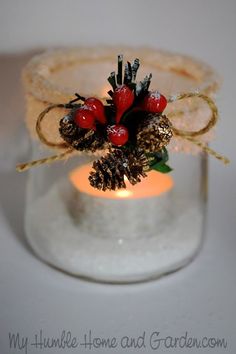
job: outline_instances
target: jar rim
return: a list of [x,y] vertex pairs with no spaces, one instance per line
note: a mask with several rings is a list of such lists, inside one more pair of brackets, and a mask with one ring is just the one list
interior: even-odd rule
[[[211,66],[202,61],[189,56],[148,47],[138,47],[132,48],[128,47],[106,46],[98,47],[95,46],[91,47],[86,47],[68,48],[48,50],[41,54],[34,56],[25,67],[23,71],[23,82],[27,93],[33,95],[36,99],[50,103],[65,103],[71,100],[74,96],[73,92],[69,93],[60,86],[56,85],[51,79],[51,74],[75,64],[94,63],[104,61],[114,61],[118,53],[122,53],[128,58],[139,58],[141,62],[154,68],[164,72],[174,73],[184,77],[190,78],[196,82],[198,86],[198,90],[203,93],[210,95],[217,91],[221,82],[219,76]],[[105,101],[105,97],[99,97],[102,99]]]

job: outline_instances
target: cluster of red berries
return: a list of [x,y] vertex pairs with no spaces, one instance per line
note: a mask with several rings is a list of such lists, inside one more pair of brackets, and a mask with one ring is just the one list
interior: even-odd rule
[[76,125],[80,127],[80,128],[89,129],[96,129],[95,122],[96,120],[102,124],[106,124],[106,120],[104,107],[102,102],[99,99],[91,97],[91,98],[86,99],[83,106],[76,110],[74,118]]
[[[127,128],[123,125],[119,124],[122,117],[127,110],[133,105],[135,98],[135,93],[128,85],[121,85],[115,89],[112,97],[114,105],[116,109],[115,124],[107,127],[107,137],[113,145],[120,146],[125,145],[129,138],[129,133]],[[76,125],[85,129],[92,129],[96,130],[96,121],[103,125],[107,124],[104,106],[102,102],[99,99],[91,97],[84,101],[84,105],[76,110],[74,118]],[[142,100],[135,107],[136,110],[142,110],[147,112],[161,114],[167,105],[167,101],[165,97],[158,92],[148,92]]]

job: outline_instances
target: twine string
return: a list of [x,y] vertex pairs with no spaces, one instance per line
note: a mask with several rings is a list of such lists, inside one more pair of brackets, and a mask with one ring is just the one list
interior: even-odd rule
[[[195,131],[191,131],[179,129],[172,125],[173,134],[191,142],[201,148],[205,152],[212,155],[219,160],[226,164],[230,161],[225,157],[219,154],[205,144],[199,140],[195,139],[195,137],[202,136],[214,127],[217,122],[218,118],[218,110],[213,100],[208,96],[201,93],[194,92],[196,93],[188,92],[190,93],[182,93],[178,95],[173,98],[173,96],[168,99],[168,104],[179,100],[196,97],[201,99],[205,101],[209,107],[211,111],[211,116],[209,120],[206,125],[202,128]],[[56,108],[72,108],[72,100],[67,104],[54,104],[50,105],[43,111],[39,115],[37,119],[36,126],[36,131],[39,138],[42,143],[50,147],[62,149],[66,149],[67,150],[59,154],[48,157],[42,159],[20,164],[16,166],[17,171],[21,172],[29,169],[33,167],[45,164],[50,164],[56,161],[62,160],[68,157],[74,152],[74,148],[69,146],[70,145],[64,142],[57,143],[49,141],[45,136],[42,129],[42,123],[47,114],[52,110]],[[171,117],[179,115],[180,111],[175,112],[177,113],[172,113]]]
[[44,158],[36,160],[29,162],[19,164],[15,167],[18,172],[22,172],[27,170],[33,167],[39,166],[45,164],[50,164],[56,161],[62,160],[68,157],[74,150],[74,148],[70,147],[70,149],[68,144],[64,142],[57,143],[49,141],[45,136],[42,130],[42,123],[47,114],[52,110],[58,108],[69,108],[69,105],[63,104],[52,104],[47,107],[40,113],[37,119],[36,124],[36,132],[41,142],[46,145],[50,147],[61,149],[63,149],[68,148],[64,152]]
[[22,163],[16,166],[16,170],[19,172],[22,172],[34,167],[46,164],[50,164],[56,161],[62,160],[66,158],[71,154],[73,153],[74,149],[75,148],[70,148],[62,153],[50,156],[42,159],[36,160],[30,162],[24,163]]
[[218,153],[214,150],[210,148],[209,147],[207,144],[205,144],[199,140],[197,140],[191,137],[183,137],[187,140],[191,142],[202,149],[205,152],[213,156],[217,159],[221,161],[225,164],[231,163],[230,162],[230,160],[224,156]]
[[53,104],[51,105],[50,105],[40,113],[37,119],[36,126],[36,131],[39,138],[42,143],[50,147],[62,149],[68,148],[69,145],[67,143],[63,142],[57,143],[49,141],[45,136],[42,130],[42,123],[47,114],[52,110],[56,108],[66,108],[66,105],[64,104]]
[[214,102],[210,97],[200,93],[193,93],[189,92],[191,93],[183,93],[176,96],[174,100],[171,98],[167,101],[170,103],[176,101],[178,101],[184,99],[196,97],[201,99],[205,101],[208,105],[211,111],[211,117],[206,125],[202,128],[196,131],[188,131],[180,129],[178,129],[173,126],[172,128],[174,133],[179,136],[184,137],[193,137],[200,136],[208,132],[217,123],[218,117],[218,110]]
[[[183,93],[178,95],[174,97],[170,97],[168,101],[170,103],[180,100],[190,98],[199,98],[206,102],[209,107],[211,111],[211,116],[209,120],[206,125],[202,128],[198,130],[194,131],[183,130],[177,128],[172,125],[172,128],[174,135],[178,136],[191,142],[202,149],[205,152],[213,156],[217,159],[221,161],[225,164],[227,164],[230,162],[229,159],[213,150],[213,149],[209,148],[207,144],[205,144],[199,140],[195,139],[195,137],[201,136],[205,134],[213,128],[216,124],[219,116],[217,107],[212,99],[208,96],[204,94],[196,92],[190,92],[188,93]],[[172,117],[179,115],[181,111],[176,111],[178,112],[172,114]]]

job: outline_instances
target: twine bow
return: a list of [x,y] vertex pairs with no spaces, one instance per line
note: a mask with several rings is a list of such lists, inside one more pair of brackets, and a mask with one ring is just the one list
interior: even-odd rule
[[[168,102],[169,103],[175,102],[184,99],[196,97],[201,99],[206,102],[211,111],[211,116],[209,120],[206,125],[202,128],[198,130],[194,131],[190,131],[179,129],[172,124],[172,128],[173,134],[191,142],[202,149],[206,153],[210,154],[225,164],[230,163],[229,159],[221,155],[196,138],[205,134],[211,130],[216,124],[218,120],[218,110],[213,100],[208,96],[201,93],[194,92],[194,93],[188,92],[190,93],[184,93],[169,97]],[[65,149],[62,153],[50,156],[42,159],[36,160],[30,162],[18,164],[16,167],[17,171],[22,172],[27,170],[33,167],[45,164],[50,164],[56,161],[65,159],[72,155],[76,150],[65,142],[57,143],[49,141],[45,136],[42,130],[42,121],[50,111],[56,108],[67,108],[69,109],[73,107],[73,102],[74,102],[81,98],[78,94],[77,98],[67,104],[54,104],[50,105],[44,110],[40,113],[37,119],[36,126],[36,132],[41,142],[49,147],[60,149]],[[176,116],[183,112],[178,111],[171,114],[172,117]]]
[[180,100],[195,97],[199,98],[205,101],[209,107],[211,111],[211,116],[207,124],[202,128],[198,130],[194,131],[187,131],[175,128],[173,125],[172,128],[174,135],[181,137],[191,142],[200,148],[207,153],[213,156],[225,164],[227,164],[231,161],[227,158],[218,153],[199,140],[196,139],[196,137],[201,136],[205,134],[211,130],[216,124],[218,120],[219,116],[217,107],[212,99],[208,96],[198,92],[194,93],[188,92],[190,93],[184,93],[180,94],[175,97],[170,97],[168,101],[169,103]]

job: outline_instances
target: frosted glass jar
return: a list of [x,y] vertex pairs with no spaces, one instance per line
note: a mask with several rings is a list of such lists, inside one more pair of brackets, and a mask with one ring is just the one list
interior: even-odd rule
[[[174,170],[168,176],[153,172],[139,184],[125,191],[111,192],[97,192],[89,187],[87,179],[87,166],[96,156],[81,155],[70,158],[66,163],[62,162],[31,169],[28,176],[27,201],[25,216],[25,228],[27,240],[36,254],[43,260],[52,265],[71,274],[99,281],[116,283],[142,281],[155,278],[180,268],[188,263],[196,254],[200,248],[203,236],[207,185],[207,156],[188,143],[176,139],[171,142],[169,151],[170,159],[169,163]],[[109,87],[105,80],[116,64],[116,55],[122,52],[127,60],[132,60],[137,57],[141,60],[140,78],[152,71],[153,78],[151,88],[157,89],[167,96],[173,94],[197,89],[204,93],[211,94],[218,88],[218,79],[212,69],[207,65],[188,57],[142,48],[135,49],[108,47],[104,48],[81,48],[52,51],[33,58],[26,67],[23,74],[27,103],[27,123],[32,139],[32,159],[43,157],[55,152],[43,147],[37,140],[35,132],[35,123],[38,115],[49,103],[65,103],[72,99],[75,91],[84,96],[94,96],[104,99]],[[166,114],[181,109],[182,115],[174,121],[181,127],[185,118],[187,126],[194,129],[208,118],[209,113],[204,105],[198,100],[188,100],[184,103],[173,103]],[[49,114],[44,128],[50,137],[59,142],[58,121],[64,115],[60,109]]]

